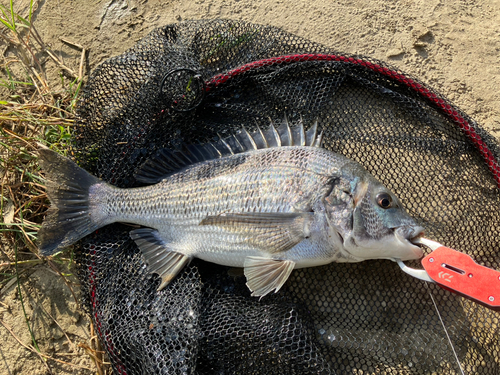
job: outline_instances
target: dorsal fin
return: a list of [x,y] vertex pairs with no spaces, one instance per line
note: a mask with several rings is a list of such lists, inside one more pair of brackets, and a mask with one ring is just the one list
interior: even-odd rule
[[186,153],[176,150],[173,151],[165,148],[158,151],[155,156],[148,160],[137,169],[134,177],[139,181],[146,183],[156,183],[163,179],[166,176],[177,170],[181,169],[187,166],[203,160],[207,160],[207,154],[197,155],[194,152]]
[[201,145],[186,145],[184,151],[163,149],[136,170],[135,178],[139,181],[146,183],[157,183],[173,172],[198,162],[215,159],[248,151],[268,148],[290,146],[300,146],[321,147],[322,131],[318,136],[318,124],[316,120],[311,128],[305,131],[302,118],[295,127],[291,127],[286,115],[281,125],[277,129],[272,120],[268,130],[262,131],[257,125],[257,131],[249,132],[243,127],[239,133],[225,138],[219,137],[218,141]]
[[263,132],[257,123],[258,134],[260,137],[261,141],[260,145],[262,146],[259,148],[269,148],[269,145],[267,140],[265,136]]
[[247,151],[250,150],[257,150],[258,148],[254,139],[253,135],[252,135],[247,131],[245,127],[242,127],[242,128],[239,134],[240,138],[240,141],[246,149]]
[[313,124],[313,125],[306,133],[306,145],[314,146],[316,142],[315,143],[317,136],[317,127],[318,123],[316,120]]
[[267,132],[264,133],[264,135],[270,144],[270,147],[280,147],[282,146],[281,142],[281,138],[271,119],[271,125]]

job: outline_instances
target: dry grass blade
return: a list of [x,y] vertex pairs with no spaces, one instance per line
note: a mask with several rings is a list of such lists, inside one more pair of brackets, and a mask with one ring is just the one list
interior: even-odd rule
[[90,345],[88,350],[92,353],[91,357],[95,359],[96,368],[99,374],[107,374],[110,367],[110,363],[105,361],[105,353],[99,341],[95,332],[93,323],[91,323],[90,330],[91,337],[90,341]]
[[104,352],[99,352],[87,345],[81,342],[78,346],[84,349],[87,354],[91,357],[96,367],[96,370],[99,375],[103,375],[105,374],[104,363],[102,359]]
[[[32,260],[18,261],[17,263],[18,267],[20,265],[32,264],[30,265],[36,264],[40,264],[44,262],[44,260],[40,259],[30,259]],[[15,262],[3,262],[5,263],[0,263],[0,267],[15,267]]]

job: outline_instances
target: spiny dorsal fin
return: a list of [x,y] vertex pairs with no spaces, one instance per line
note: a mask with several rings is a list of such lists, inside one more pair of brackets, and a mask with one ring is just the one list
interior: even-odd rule
[[220,137],[218,141],[201,145],[191,145],[185,146],[185,151],[163,149],[140,167],[135,174],[136,180],[146,183],[157,183],[173,172],[198,162],[211,160],[252,150],[277,147],[292,146],[300,146],[321,147],[322,133],[318,136],[318,124],[316,120],[311,128],[305,131],[302,118],[296,127],[292,127],[286,116],[278,129],[272,121],[268,129],[264,131],[259,128],[254,132],[249,132],[243,127],[239,133],[225,138]]
[[[271,133],[269,134],[273,136],[272,137],[271,139],[270,137],[271,143],[273,139],[275,141],[275,145],[274,147],[280,147],[282,146],[281,142],[281,138],[279,133],[275,127],[272,121],[271,120],[271,125],[267,133]],[[274,146],[270,146],[272,147]]]
[[257,125],[258,133],[261,138],[262,142],[262,147],[260,148],[269,148],[269,145],[267,140],[265,136],[264,135],[263,131],[261,129],[257,123]]
[[231,155],[234,155],[234,152],[231,147],[218,132],[217,134],[221,143],[224,145]]
[[318,123],[316,120],[313,124],[313,125],[306,133],[306,145],[315,146],[316,144],[317,135]]
[[298,129],[299,131],[300,146],[305,146],[306,144],[306,136],[302,119],[301,117]]
[[245,147],[248,150],[257,150],[258,148],[255,141],[254,137],[247,131],[245,127],[242,127],[242,128],[239,134],[241,141],[241,142]]

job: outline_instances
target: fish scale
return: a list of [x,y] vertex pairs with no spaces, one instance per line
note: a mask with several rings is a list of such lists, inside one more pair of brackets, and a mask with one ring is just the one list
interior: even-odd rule
[[[317,190],[317,186],[324,183],[324,176],[335,172],[336,168],[327,168],[327,164],[336,165],[326,160],[322,163],[317,160],[329,155],[321,149],[306,147],[305,153],[299,156],[314,159],[311,164],[318,164],[315,168],[287,168],[287,165],[268,165],[253,162],[252,156],[260,162],[263,158],[259,154],[269,153],[282,154],[284,159],[289,158],[289,153],[297,154],[296,150],[282,148],[278,150],[263,150],[255,151],[256,155],[247,156],[248,161],[241,165],[228,176],[225,172],[218,174],[212,169],[210,177],[202,180],[195,179],[198,175],[197,170],[189,170],[188,173],[180,172],[153,186],[123,190],[111,190],[108,200],[113,208],[116,221],[131,222],[147,226],[156,225],[154,217],[161,217],[162,224],[168,227],[175,227],[179,221],[188,220],[196,225],[207,215],[215,215],[222,212],[248,212],[253,208],[261,212],[289,212],[302,196],[311,195]],[[221,184],[221,180],[230,179],[230,184]],[[134,207],[130,207],[122,202],[134,202]],[[206,165],[200,165],[192,169],[204,169]],[[260,164],[260,169],[256,170],[253,165]],[[228,199],[220,199],[224,193]],[[259,201],[258,205],[250,204]],[[138,212],[135,207],[141,207]]]

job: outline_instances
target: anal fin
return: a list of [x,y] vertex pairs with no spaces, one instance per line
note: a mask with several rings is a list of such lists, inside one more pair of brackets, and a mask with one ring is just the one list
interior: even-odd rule
[[155,273],[160,276],[162,281],[157,290],[159,291],[166,287],[181,270],[189,263],[191,258],[184,254],[171,250],[165,242],[159,235],[158,231],[150,228],[140,228],[130,232],[130,236],[135,242],[141,251],[150,273]]
[[244,273],[247,279],[247,283],[246,284],[252,292],[251,296],[263,297],[272,291],[278,292],[287,280],[295,265],[295,262],[288,260],[278,260],[261,257],[252,257],[250,256],[245,258],[244,267]]

